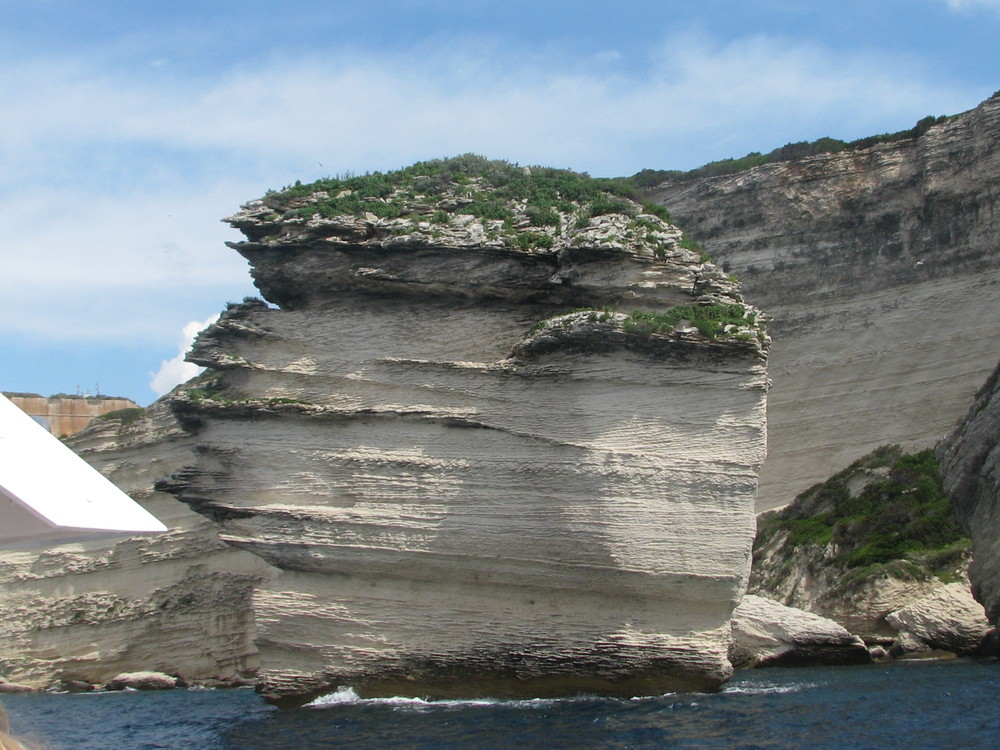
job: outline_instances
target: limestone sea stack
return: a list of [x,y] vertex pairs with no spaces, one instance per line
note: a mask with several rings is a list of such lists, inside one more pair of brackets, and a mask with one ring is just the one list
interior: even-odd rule
[[160,485],[218,523],[224,541],[258,555],[282,572],[254,593],[262,694],[278,704],[297,705],[344,685],[366,696],[546,696],[588,693],[627,695],[716,687],[729,677],[730,616],[745,588],[754,529],[753,501],[765,450],[766,338],[761,312],[743,302],[735,282],[703,258],[655,206],[642,206],[621,185],[562,170],[528,168],[466,156],[423,163],[396,172],[298,185],[246,204],[230,221],[247,239],[232,246],[249,260],[262,300],[233,305],[198,341],[190,359],[210,369],[173,401],[174,412],[196,436],[196,460]]

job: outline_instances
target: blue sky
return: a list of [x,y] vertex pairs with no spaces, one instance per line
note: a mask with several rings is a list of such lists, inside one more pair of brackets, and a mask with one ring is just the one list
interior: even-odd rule
[[847,139],[908,128],[923,116],[964,112],[1000,88],[1000,0],[727,1],[589,2],[404,0],[303,2],[0,0],[0,295],[0,390],[125,395],[145,405],[184,375],[176,359],[193,331],[231,301],[255,292],[243,258],[223,244],[239,235],[219,220],[267,189],[339,173],[393,169],[424,159],[470,151],[523,163],[568,167],[598,176],[629,175],[643,168],[689,168],[713,160],[825,136]]

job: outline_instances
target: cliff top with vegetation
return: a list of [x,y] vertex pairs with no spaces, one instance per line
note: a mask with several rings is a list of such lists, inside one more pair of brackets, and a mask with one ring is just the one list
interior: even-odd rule
[[622,334],[654,344],[665,337],[746,343],[757,349],[767,344],[763,316],[741,299],[738,281],[713,264],[700,247],[670,222],[665,208],[645,201],[627,181],[595,178],[565,169],[529,167],[468,154],[421,162],[397,171],[322,179],[308,184],[297,183],[249,202],[228,221],[248,238],[230,245],[250,260],[255,281],[268,301],[286,307],[306,305],[310,299],[352,288],[368,294],[411,294],[527,300],[573,311],[535,329],[534,339],[543,342],[558,333],[598,330],[613,338]]
[[644,169],[627,179],[639,189],[649,189],[667,182],[684,182],[697,179],[735,174],[765,164],[798,160],[810,156],[860,150],[881,143],[888,143],[916,139],[925,133],[933,126],[960,115],[946,116],[928,116],[921,119],[911,128],[893,133],[885,133],[848,141],[825,137],[810,142],[804,141],[786,144],[767,153],[752,152],[740,158],[729,158],[711,162],[691,170],[664,170]]
[[[672,225],[666,208],[645,200],[628,180],[597,178],[564,169],[521,165],[471,154],[425,161],[394,171],[332,177],[268,192],[261,200],[247,203],[241,212],[227,219],[253,242],[277,245],[311,236],[342,237],[346,240],[397,246],[422,244],[484,246],[538,252],[553,251],[568,245],[618,247],[653,257],[667,257],[678,249],[697,252],[696,259],[707,261],[697,244]],[[331,223],[350,228],[352,220],[357,231],[328,231]]]
[[527,218],[536,226],[547,226],[555,223],[555,211],[569,212],[585,206],[592,216],[621,212],[635,215],[641,211],[669,221],[669,215],[663,207],[645,200],[627,179],[590,178],[586,173],[548,167],[522,166],[503,160],[490,160],[474,153],[455,157],[422,161],[398,170],[354,176],[349,174],[305,184],[298,182],[279,191],[270,191],[263,201],[273,209],[285,211],[292,207],[296,199],[325,194],[298,207],[299,215],[308,219],[315,213],[327,218],[339,215],[370,213],[382,218],[394,218],[406,215],[410,202],[435,202],[447,197],[461,197],[452,212],[490,219],[513,219],[516,206],[524,206]]

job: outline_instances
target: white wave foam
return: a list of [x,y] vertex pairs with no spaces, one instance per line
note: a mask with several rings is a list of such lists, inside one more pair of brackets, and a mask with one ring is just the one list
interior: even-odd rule
[[404,709],[420,710],[441,707],[476,707],[495,706],[521,708],[543,708],[571,702],[590,701],[604,701],[609,699],[590,696],[580,696],[569,698],[500,699],[492,698],[432,700],[422,698],[399,696],[384,698],[361,698],[355,689],[349,686],[339,686],[336,691],[318,697],[304,706],[308,708],[324,708],[348,705],[384,705]]
[[753,687],[726,687],[721,690],[722,694],[741,695],[780,694],[793,693],[816,687],[816,684],[806,683],[801,684],[761,686]]
[[341,705],[360,703],[362,700],[353,688],[346,686],[339,686],[335,692],[322,695],[303,706],[309,708],[320,708],[328,706]]

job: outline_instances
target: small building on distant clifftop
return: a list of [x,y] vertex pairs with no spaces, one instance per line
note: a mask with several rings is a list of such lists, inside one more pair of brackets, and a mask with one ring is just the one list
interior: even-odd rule
[[84,429],[94,418],[113,411],[130,408],[139,408],[131,399],[102,396],[88,396],[59,394],[47,397],[31,393],[17,393],[3,392],[8,399],[47,428],[54,435],[59,437],[72,435]]

